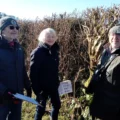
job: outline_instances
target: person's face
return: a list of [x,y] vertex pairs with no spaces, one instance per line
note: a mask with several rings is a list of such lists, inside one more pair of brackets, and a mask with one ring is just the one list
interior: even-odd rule
[[7,26],[2,32],[2,36],[9,41],[13,41],[11,40],[16,39],[18,38],[19,27],[17,26],[9,25],[11,26]]
[[109,36],[109,40],[110,44],[113,49],[116,48],[120,48],[120,35],[116,34],[112,34],[112,32]]
[[45,33],[45,35],[44,42],[49,45],[51,46],[55,43],[56,39],[57,39],[55,34],[51,33]]

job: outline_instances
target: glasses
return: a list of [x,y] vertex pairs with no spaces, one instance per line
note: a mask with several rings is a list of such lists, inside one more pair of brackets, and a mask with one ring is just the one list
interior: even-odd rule
[[14,30],[16,27],[16,30],[19,30],[19,26],[9,26],[10,30]]

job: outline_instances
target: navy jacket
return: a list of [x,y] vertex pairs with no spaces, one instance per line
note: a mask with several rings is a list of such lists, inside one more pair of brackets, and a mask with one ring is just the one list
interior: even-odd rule
[[9,45],[7,40],[3,39],[5,38],[0,37],[0,96],[2,96],[7,89],[10,89],[14,91],[19,93],[23,93],[23,89],[26,88],[26,89],[30,87],[30,82],[29,80],[25,69],[24,54],[22,49],[18,42],[16,40],[15,43],[14,48]]
[[37,48],[33,50],[31,54],[30,71],[30,76],[32,84],[32,87],[35,94],[37,95],[41,92],[43,91],[49,93],[47,92],[51,92],[58,89],[59,84],[58,73],[59,59],[58,54],[59,56],[58,52],[59,48],[56,42],[52,47],[47,46],[49,45],[43,44],[41,42]]

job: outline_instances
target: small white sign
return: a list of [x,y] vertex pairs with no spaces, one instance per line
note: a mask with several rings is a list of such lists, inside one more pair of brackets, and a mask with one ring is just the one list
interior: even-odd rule
[[58,89],[59,95],[61,95],[73,92],[72,88],[72,84],[70,80],[66,80],[62,82],[61,81]]

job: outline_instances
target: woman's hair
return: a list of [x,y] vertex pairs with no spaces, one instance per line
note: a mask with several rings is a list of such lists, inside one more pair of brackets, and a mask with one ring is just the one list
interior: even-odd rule
[[42,30],[38,37],[38,41],[40,42],[44,42],[45,38],[45,35],[50,33],[51,34],[55,35],[57,41],[57,37],[56,32],[54,29],[50,28],[45,28],[47,29]]

